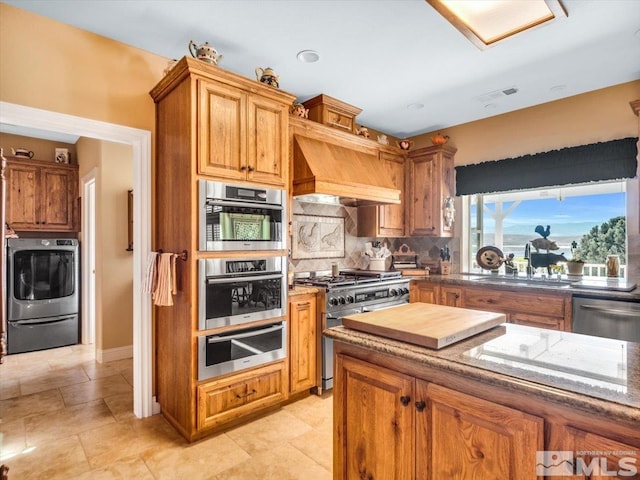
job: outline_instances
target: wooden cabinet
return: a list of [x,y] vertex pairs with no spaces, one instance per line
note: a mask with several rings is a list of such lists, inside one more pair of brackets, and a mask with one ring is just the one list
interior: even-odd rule
[[330,96],[321,94],[304,102],[303,105],[309,109],[308,116],[309,119],[349,133],[356,133],[356,129],[355,118],[362,110]]
[[493,311],[507,314],[509,322],[525,325],[567,331],[571,331],[571,295],[551,295],[534,292],[517,292],[499,289],[471,287],[473,288],[465,288],[463,304],[464,308]]
[[542,418],[447,388],[443,386],[418,380],[416,391],[416,422],[417,426],[416,443],[416,478],[425,479],[463,478],[486,479],[536,479],[536,457],[530,453],[543,449],[544,436],[543,429],[544,423]]
[[429,281],[412,281],[410,285],[410,302],[412,303],[417,302],[435,304],[440,304],[440,288],[438,283]]
[[[198,381],[198,338],[215,332],[198,330],[198,263],[199,259],[217,257],[220,253],[198,251],[198,181],[203,178],[285,187],[288,182],[288,107],[296,97],[286,92],[193,58],[182,57],[149,93],[156,104],[156,136],[154,166],[154,248],[170,252],[188,251],[188,260],[179,262],[176,270],[178,290],[172,306],[154,307],[155,387],[162,414],[187,440],[194,441],[285,401],[289,395],[287,362],[283,361],[209,381]],[[244,258],[264,256],[266,252],[225,252],[224,257]],[[285,250],[266,255],[287,255]]]
[[316,386],[317,368],[316,356],[317,330],[317,304],[315,294],[304,294],[289,297],[289,386],[291,394],[304,391]]
[[284,100],[277,100],[265,98],[237,87],[204,79],[198,79],[198,170],[199,174],[232,180],[248,181],[276,185],[282,187],[286,185],[288,164],[287,160],[288,102]]
[[76,204],[78,197],[78,165],[66,165],[34,160],[22,160],[8,159],[6,173],[7,194],[6,199],[6,221],[15,231],[77,231]]
[[334,392],[334,478],[346,480],[369,479],[414,480],[414,410],[413,403],[415,380],[411,377],[376,365],[372,365],[348,356],[338,355],[336,361]]
[[429,147],[415,150],[409,153],[408,194],[408,235],[420,235],[444,237],[453,237],[453,224],[446,221],[444,215],[444,208],[446,200],[455,195],[454,174],[454,156],[457,149],[445,145]]
[[394,205],[394,204],[374,206],[364,206],[358,208],[358,236],[363,237],[401,237],[405,236],[405,207],[406,203],[405,186],[405,156],[400,154],[395,154],[383,151],[381,151],[379,155],[383,169],[380,174],[388,176],[391,180],[394,187],[401,191],[400,196],[401,204]]
[[205,429],[229,422],[258,411],[262,408],[282,402],[285,398],[285,384],[284,380],[285,368],[284,362],[279,362],[243,373],[226,377],[219,380],[206,383],[197,387],[197,421],[199,429]]
[[458,307],[463,307],[463,291],[461,287],[446,286],[444,285],[440,287],[440,299],[439,304],[447,306]]
[[348,480],[365,478],[402,479],[485,478],[535,479],[535,456],[530,453],[544,448],[543,419],[505,406],[469,395],[346,355],[338,354],[336,362],[336,379],[334,395],[335,434],[334,439],[334,477]]
[[524,325],[563,331],[571,331],[572,315],[571,294],[548,294],[522,289],[518,292],[497,288],[460,285],[440,283],[432,280],[412,280],[411,285],[410,302],[420,302],[496,312],[506,314],[509,322]]
[[586,480],[602,480],[614,478],[622,479],[627,478],[639,478],[640,467],[638,463],[637,447],[594,433],[574,428],[568,426],[563,450],[575,453],[574,463],[575,467],[575,475],[567,475],[567,478],[574,478]]

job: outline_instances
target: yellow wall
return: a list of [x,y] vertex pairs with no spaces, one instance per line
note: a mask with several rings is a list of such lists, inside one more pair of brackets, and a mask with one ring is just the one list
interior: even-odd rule
[[148,93],[161,78],[168,59],[150,53],[2,3],[0,9],[0,100],[7,102],[153,131],[154,127],[154,104]]
[[[640,80],[631,82],[504,114],[444,129],[439,132],[450,137],[448,144],[458,149],[455,158],[456,165],[464,165],[531,154],[568,147],[638,136],[637,118],[629,106],[630,102],[640,98]],[[430,139],[433,132],[414,137],[415,148],[431,145]]]
[[128,242],[127,221],[127,191],[133,187],[133,154],[131,146],[82,138],[77,143],[78,156],[80,161],[80,178],[85,177],[94,167],[96,171],[96,338],[96,349],[101,351],[133,345],[133,263],[132,252],[126,250]]
[[4,149],[5,156],[12,155],[12,148],[25,148],[34,152],[34,159],[55,162],[55,148],[65,148],[69,151],[70,157],[70,163],[77,164],[76,150],[75,145],[66,143],[40,139],[4,133],[0,133],[0,147]]

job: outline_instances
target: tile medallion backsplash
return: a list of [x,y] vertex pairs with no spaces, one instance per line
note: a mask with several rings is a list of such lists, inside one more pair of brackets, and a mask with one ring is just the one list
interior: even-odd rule
[[386,243],[388,249],[393,253],[397,252],[401,245],[406,245],[418,255],[418,260],[421,264],[434,265],[438,263],[440,249],[446,246],[450,249],[452,257],[452,272],[459,272],[459,239],[455,238],[423,237],[383,238],[357,237],[357,217],[358,209],[354,207],[301,202],[294,199],[292,213],[296,215],[330,217],[344,218],[344,258],[309,258],[292,260],[293,267],[296,273],[330,271],[332,263],[338,263],[340,268],[360,268],[364,265],[361,258],[363,254],[366,242],[379,241]]

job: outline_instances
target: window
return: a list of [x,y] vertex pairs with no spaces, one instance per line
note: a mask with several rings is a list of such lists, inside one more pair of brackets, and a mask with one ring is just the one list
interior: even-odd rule
[[[585,275],[606,276],[604,265],[607,253],[620,255],[621,271],[623,275],[626,262],[626,181],[613,181],[556,187],[552,187],[487,194],[466,195],[462,197],[466,227],[463,242],[463,270],[470,272],[482,271],[475,261],[476,252],[483,246],[492,245],[501,249],[505,255],[513,254],[520,271],[525,272],[524,248],[527,243],[542,236],[536,232],[536,226],[542,225],[544,235],[549,225],[548,239],[556,242],[558,249],[552,253],[564,253],[567,260],[572,258],[571,242],[576,241],[581,255],[585,261]],[[604,236],[601,226],[621,216],[623,220],[615,222],[616,231]]]

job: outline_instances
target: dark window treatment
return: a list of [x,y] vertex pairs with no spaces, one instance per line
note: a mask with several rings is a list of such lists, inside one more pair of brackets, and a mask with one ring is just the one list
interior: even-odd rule
[[465,166],[456,167],[456,196],[465,195],[564,185],[635,177],[637,168],[637,138],[626,138],[611,141],[561,149],[547,152]]

